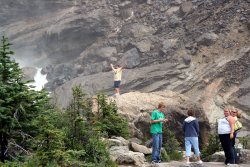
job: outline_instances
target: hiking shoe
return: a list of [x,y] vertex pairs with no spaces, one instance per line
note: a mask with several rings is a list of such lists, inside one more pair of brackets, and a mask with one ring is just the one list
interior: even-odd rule
[[158,161],[157,162],[157,163],[161,163],[161,160],[160,160]]
[[202,164],[203,162],[204,161],[201,160],[197,161],[197,164]]
[[151,164],[156,164],[158,162],[155,161],[151,161]]
[[192,163],[189,161],[185,163],[187,164],[185,165],[190,165]]

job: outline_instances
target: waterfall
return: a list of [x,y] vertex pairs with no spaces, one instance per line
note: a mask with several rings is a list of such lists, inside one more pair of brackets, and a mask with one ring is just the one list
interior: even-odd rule
[[36,87],[31,89],[33,89],[37,91],[43,90],[42,89],[47,82],[48,82],[46,78],[47,74],[43,75],[41,72],[42,68],[37,68],[37,72],[35,76],[34,75],[34,80],[35,82],[28,84]]

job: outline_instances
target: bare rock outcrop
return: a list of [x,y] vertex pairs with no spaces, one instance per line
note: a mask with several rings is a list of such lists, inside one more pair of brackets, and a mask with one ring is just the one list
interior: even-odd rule
[[201,138],[202,142],[206,142],[208,134],[210,130],[210,126],[209,125],[208,120],[204,111],[199,104],[192,102],[189,98],[177,93],[170,91],[159,91],[161,92],[144,93],[136,92],[132,92],[121,95],[114,98],[110,97],[110,100],[114,100],[116,103],[118,108],[118,112],[128,118],[131,127],[131,131],[132,135],[140,139],[151,138],[150,131],[150,122],[149,124],[151,112],[156,108],[159,102],[163,102],[166,104],[167,108],[164,113],[169,120],[169,122],[165,126],[165,128],[170,128],[175,127],[174,132],[177,136],[183,136],[182,124],[187,115],[187,109],[190,107],[194,107],[196,112],[196,116],[198,117],[200,125],[201,131]]
[[142,164],[146,163],[146,161],[145,157],[143,153],[130,151],[128,148],[128,146],[114,146],[110,148],[109,151],[111,155],[112,159],[120,165],[125,164],[125,165],[129,165],[142,166]]

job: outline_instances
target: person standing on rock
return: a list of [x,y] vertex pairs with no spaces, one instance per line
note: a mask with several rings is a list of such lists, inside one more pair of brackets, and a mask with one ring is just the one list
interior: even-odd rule
[[226,165],[235,164],[235,160],[233,150],[234,129],[235,120],[230,114],[229,108],[225,108],[224,111],[224,118],[218,120],[218,132],[220,141],[226,158],[225,163]]
[[185,143],[186,159],[186,163],[189,164],[190,164],[189,158],[191,155],[191,148],[193,145],[195,155],[196,155],[198,159],[197,163],[200,164],[202,164],[203,163],[200,158],[199,141],[198,142],[199,131],[199,127],[198,120],[194,117],[195,113],[193,109],[191,108],[187,111],[188,117],[184,120],[183,125],[183,129],[185,137]]
[[241,113],[237,111],[239,110],[233,107],[230,110],[230,114],[234,119],[235,123],[234,128],[234,138],[232,140],[232,146],[233,150],[234,158],[235,163],[238,164],[239,162],[239,158],[238,160],[237,153],[235,147],[235,143],[236,137],[238,132],[242,126],[242,125],[238,120],[240,117],[241,119]]
[[158,108],[153,111],[151,117],[150,124],[151,122],[150,134],[151,132],[153,140],[152,147],[152,163],[159,163],[161,162],[160,157],[161,150],[162,144],[162,127],[164,122],[168,121],[169,120],[165,119],[165,114],[164,116],[163,111],[164,111],[166,107],[162,102],[158,104]]
[[111,67],[114,73],[114,81],[115,95],[120,95],[120,86],[121,82],[122,74],[123,67],[122,67],[118,65],[117,64],[114,68],[113,64],[111,64]]

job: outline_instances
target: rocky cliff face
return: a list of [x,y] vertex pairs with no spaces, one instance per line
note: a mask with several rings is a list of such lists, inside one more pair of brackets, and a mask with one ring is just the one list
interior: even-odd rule
[[35,0],[1,0],[0,32],[5,32],[10,38],[15,48],[17,60],[24,66],[31,66],[42,67],[50,82],[45,86],[50,90],[55,92],[58,105],[62,108],[66,106],[70,97],[72,85],[81,84],[88,93],[93,94],[101,90],[112,93],[113,75],[109,66],[110,63],[123,65],[125,68],[121,88],[123,93],[135,90],[143,92],[150,92],[168,90],[183,94],[194,102],[202,106],[210,122],[214,123],[216,119],[222,116],[222,107],[229,104],[244,110],[245,122],[247,129],[250,125],[246,122],[249,120],[250,99],[250,43],[249,39],[250,27],[249,17],[250,11],[250,0],[117,0],[53,0],[45,0],[41,1]]

